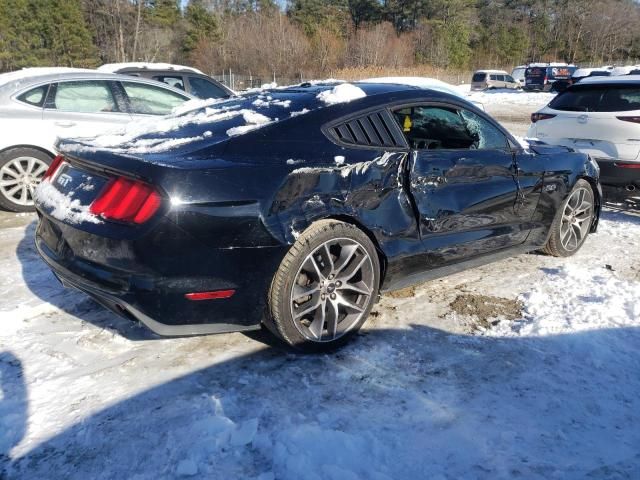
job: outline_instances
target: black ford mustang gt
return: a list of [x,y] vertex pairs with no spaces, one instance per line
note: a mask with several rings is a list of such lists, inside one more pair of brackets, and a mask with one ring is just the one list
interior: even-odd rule
[[341,344],[364,323],[380,291],[390,290],[523,252],[541,249],[556,257],[574,254],[598,224],[601,194],[597,164],[587,156],[565,148],[534,144],[525,148],[489,116],[464,99],[442,92],[392,84],[300,84],[299,86],[253,93],[175,113],[150,125],[138,124],[112,136],[59,141],[59,155],[35,194],[39,220],[36,238],[38,251],[63,284],[80,289],[117,314],[140,321],[160,335],[187,335],[258,329],[263,323],[289,344],[311,350]]

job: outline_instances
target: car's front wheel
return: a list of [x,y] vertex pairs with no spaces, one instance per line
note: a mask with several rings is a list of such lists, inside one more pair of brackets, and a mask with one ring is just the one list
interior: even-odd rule
[[300,235],[283,260],[273,280],[269,297],[272,330],[288,344],[303,351],[319,351],[334,348],[345,343],[364,323],[378,294],[380,274],[380,264],[376,250],[370,238],[354,225],[334,220],[324,220],[315,223]]
[[547,254],[559,257],[567,257],[576,253],[584,243],[590,231],[595,211],[594,193],[592,187],[586,180],[580,179],[576,183],[570,194],[562,204],[553,221],[549,238],[543,250]]
[[34,201],[33,196],[35,189],[42,179],[52,161],[52,157],[42,151],[27,147],[23,148],[13,148],[0,153],[0,207],[15,212],[28,212],[34,210]]

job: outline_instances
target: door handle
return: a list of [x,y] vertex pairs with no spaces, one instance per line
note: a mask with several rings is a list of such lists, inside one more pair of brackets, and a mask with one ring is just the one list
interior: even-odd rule
[[59,127],[66,128],[72,127],[76,125],[76,123],[71,121],[57,121],[56,120],[55,125]]

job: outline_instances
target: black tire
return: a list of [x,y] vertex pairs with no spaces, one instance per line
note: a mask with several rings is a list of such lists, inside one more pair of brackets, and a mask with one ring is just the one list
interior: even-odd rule
[[[13,167],[19,163],[25,166],[26,170],[31,158],[34,167],[32,180],[31,184],[33,189],[38,184],[52,160],[53,156],[37,149],[25,147],[20,148],[14,148],[0,152],[0,182],[13,182],[17,180],[15,174],[20,172]],[[35,210],[32,197],[32,190],[25,187],[27,194],[23,203],[19,197],[23,189],[19,189],[14,195],[10,195],[15,185],[6,186],[2,183],[0,183],[0,208],[15,212],[31,212]]]
[[[281,263],[272,282],[269,294],[269,318],[265,325],[292,348],[307,352],[315,352],[332,350],[345,344],[365,322],[377,297],[380,279],[380,263],[376,249],[367,235],[354,225],[334,220],[323,220],[315,223],[300,235]],[[352,292],[346,284],[355,285],[350,278],[341,283],[354,268],[359,268],[354,279],[362,279],[356,285],[365,285],[370,294]],[[294,301],[294,288],[315,292],[302,299],[307,302],[300,305]],[[294,320],[294,309],[300,308],[298,315],[317,303],[318,307],[313,310],[313,321],[307,316]],[[347,314],[350,307],[344,308],[340,302],[344,299],[361,309]],[[319,337],[313,337],[313,325],[320,325]],[[316,267],[317,278],[310,272],[309,263]],[[331,260],[325,261],[322,255],[329,255]],[[328,317],[333,317],[336,321],[330,321]],[[340,272],[335,274],[325,275],[332,272]]]
[[[557,212],[551,227],[550,234],[546,244],[542,251],[547,254],[557,257],[567,257],[573,255],[581,248],[589,233],[595,211],[595,197],[591,185],[585,180],[579,179],[576,183],[568,196],[562,203]],[[573,206],[575,207],[574,211],[580,209],[580,205],[572,205],[579,192],[584,192],[586,201],[591,205],[590,210],[585,215],[579,215],[568,212]],[[566,239],[567,234],[571,237],[567,243]],[[571,241],[571,238],[576,238],[575,242]],[[576,233],[580,230],[580,234]]]

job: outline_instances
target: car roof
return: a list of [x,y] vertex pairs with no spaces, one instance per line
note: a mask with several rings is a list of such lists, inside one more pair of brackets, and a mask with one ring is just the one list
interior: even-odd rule
[[640,85],[640,75],[627,75],[625,76],[594,77],[588,77],[581,80],[577,85],[594,84],[603,85],[621,85],[625,84],[634,85]]
[[125,71],[167,71],[193,73],[204,75],[203,71],[187,66],[164,63],[136,62],[128,62],[126,63],[117,63],[105,64],[97,68],[97,70],[103,72],[117,73]]
[[503,70],[488,70],[484,69],[482,70],[477,70],[473,73],[496,73],[503,74],[507,74],[509,73]]
[[29,87],[56,81],[67,80],[125,80],[152,85],[178,93],[189,98],[196,98],[182,90],[177,89],[165,83],[159,82],[153,80],[140,77],[109,73],[86,69],[61,68],[34,68],[21,70],[0,75],[0,96],[10,96]]

